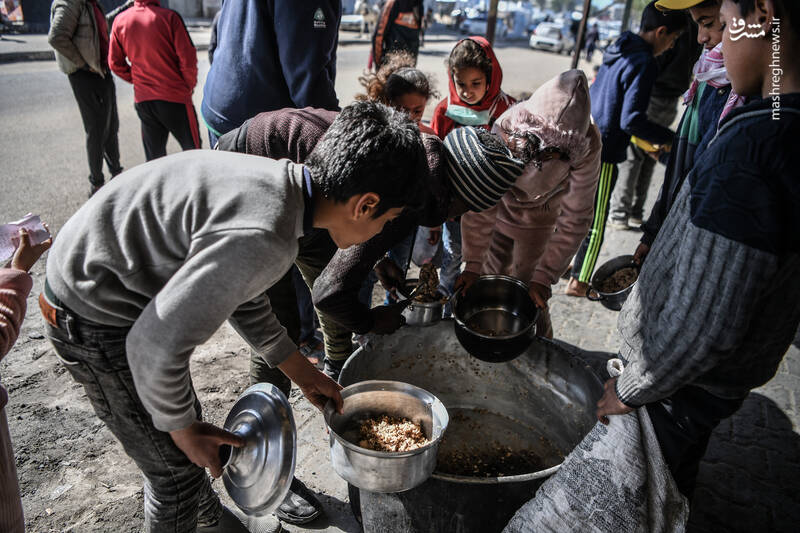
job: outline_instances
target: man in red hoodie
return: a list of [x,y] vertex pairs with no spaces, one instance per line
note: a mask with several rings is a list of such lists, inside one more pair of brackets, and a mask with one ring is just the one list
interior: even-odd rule
[[134,85],[135,108],[142,124],[142,137],[147,161],[166,155],[166,146],[169,134],[173,135],[184,150],[201,147],[197,117],[192,101],[192,93],[197,81],[197,63],[196,50],[180,15],[175,11],[161,7],[158,0],[135,0],[134,6],[117,17],[112,26],[108,60],[111,70],[122,79]]

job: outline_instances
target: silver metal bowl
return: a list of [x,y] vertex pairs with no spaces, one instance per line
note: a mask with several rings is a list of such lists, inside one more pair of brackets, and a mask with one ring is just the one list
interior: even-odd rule
[[599,291],[596,287],[604,280],[619,270],[628,267],[635,268],[638,272],[640,268],[633,260],[633,255],[621,255],[606,262],[597,269],[594,274],[587,294],[587,298],[592,301],[598,301],[605,307],[614,311],[620,311],[627,298],[636,282],[621,290],[613,293],[607,293]]
[[[403,382],[371,380],[354,384],[341,390],[344,403],[342,415],[337,413],[331,402],[324,409],[324,418],[330,430],[330,448],[332,465],[337,474],[356,487],[374,492],[389,493],[406,491],[420,485],[429,478],[435,469],[438,447],[449,422],[448,413],[441,401],[428,392],[418,387]],[[420,425],[431,442],[423,447],[407,452],[385,452],[369,450],[358,446],[356,424],[361,418],[384,415],[406,418]]]
[[489,362],[504,362],[516,358],[529,347],[535,335],[535,325],[539,311],[529,294],[527,284],[510,276],[500,275],[486,275],[480,277],[467,291],[458,293],[451,299],[454,317],[454,330],[459,341],[466,351],[478,359]]
[[[406,325],[413,326],[429,326],[438,322],[442,319],[443,309],[443,299],[432,302],[422,302],[412,299],[402,313],[406,320]],[[418,286],[418,279],[408,279],[406,282],[406,291],[410,293]]]

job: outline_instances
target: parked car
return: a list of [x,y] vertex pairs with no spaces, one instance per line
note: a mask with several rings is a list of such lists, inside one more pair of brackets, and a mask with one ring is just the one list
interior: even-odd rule
[[547,50],[559,53],[563,52],[568,54],[572,52],[575,46],[575,42],[568,30],[564,28],[558,23],[553,23],[543,22],[537,26],[529,41],[530,48],[536,49]]
[[[481,13],[466,19],[461,25],[460,31],[463,34],[485,36],[487,29],[488,17],[486,13]],[[498,16],[496,23],[495,36],[503,38],[507,36],[508,33],[508,29],[503,19]]]
[[359,14],[351,14],[349,15],[342,15],[340,23],[340,30],[345,31],[361,31],[364,23],[364,17]]

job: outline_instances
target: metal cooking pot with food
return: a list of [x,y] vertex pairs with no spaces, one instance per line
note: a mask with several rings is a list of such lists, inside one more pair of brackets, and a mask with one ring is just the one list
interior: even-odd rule
[[539,311],[529,294],[528,286],[524,282],[509,276],[499,275],[480,276],[468,290],[457,293],[451,298],[454,318],[454,330],[459,341],[466,351],[476,358],[489,362],[504,362],[514,359],[529,347],[535,335],[535,324]]
[[[332,465],[337,474],[356,487],[374,492],[387,493],[406,491],[420,485],[430,477],[436,466],[436,460],[439,444],[449,423],[448,413],[441,401],[426,390],[406,383],[395,381],[369,380],[354,384],[344,388],[341,392],[344,402],[342,415],[336,412],[333,404],[329,402],[324,411],[324,417],[330,431],[330,448]],[[366,418],[385,414],[394,417],[402,417],[419,424],[430,443],[411,451],[395,452],[376,451],[359,446],[357,428],[359,421]]]
[[[420,301],[416,296],[414,292],[418,284],[418,279],[406,279],[405,290],[406,294],[412,294],[408,302],[404,302],[406,306],[402,313],[405,318],[407,326],[429,326],[438,322],[442,319],[443,309],[445,298],[441,298],[431,301]],[[439,297],[442,294],[438,293]]]
[[598,301],[605,307],[614,311],[619,311],[622,307],[637,280],[621,290],[609,292],[600,290],[601,285],[605,280],[619,271],[626,268],[633,268],[636,272],[637,278],[640,266],[635,263],[632,255],[621,255],[606,262],[597,269],[594,274],[587,294],[587,298],[592,301]]

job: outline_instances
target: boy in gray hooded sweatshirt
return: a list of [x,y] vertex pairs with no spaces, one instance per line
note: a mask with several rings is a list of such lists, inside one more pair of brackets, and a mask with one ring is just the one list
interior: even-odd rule
[[295,382],[314,405],[321,408],[330,397],[341,407],[340,386],[313,367],[300,353],[273,314],[265,291],[288,271],[298,251],[298,238],[313,228],[324,228],[341,249],[368,240],[407,207],[415,208],[421,184],[408,182],[425,175],[425,155],[416,125],[403,114],[376,103],[357,103],[343,110],[304,165],[226,152],[190,151],[156,160],[125,172],[84,205],[63,227],[48,259],[45,293],[40,298],[49,336],[60,359],[76,380],[83,384],[96,412],[115,435],[145,475],[145,524],[147,531],[236,531],[203,469],[207,467],[215,478],[221,474],[219,445],[241,446],[239,437],[202,421],[200,405],[193,391],[188,361],[194,348],[209,339],[226,319],[265,360]]

